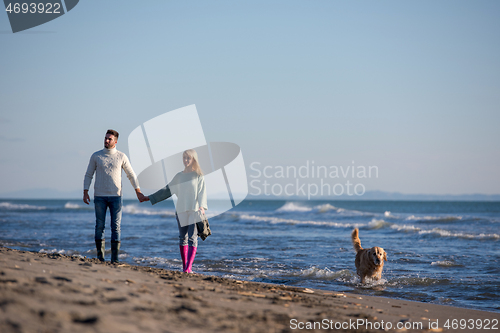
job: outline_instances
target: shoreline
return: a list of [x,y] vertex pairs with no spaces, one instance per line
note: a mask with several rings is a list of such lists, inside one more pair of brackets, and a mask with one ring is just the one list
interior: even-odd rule
[[[477,332],[496,331],[493,326],[496,320],[496,329],[500,330],[500,313],[389,298],[237,280],[200,274],[190,274],[145,266],[103,264],[96,259],[23,251],[0,247],[0,332],[37,332],[41,331],[62,332],[256,332],[296,332],[306,328],[308,332],[336,331],[355,332],[373,332],[383,330],[399,332]],[[460,320],[466,320],[466,329],[461,329]],[[490,330],[483,329],[489,321]],[[447,321],[450,328],[445,327]]]

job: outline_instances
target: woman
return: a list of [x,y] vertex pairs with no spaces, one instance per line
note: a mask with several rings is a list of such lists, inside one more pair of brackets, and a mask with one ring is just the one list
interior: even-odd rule
[[171,182],[164,188],[149,196],[145,197],[143,201],[150,201],[153,205],[170,197],[174,194],[178,197],[176,205],[176,214],[179,231],[179,245],[183,266],[183,272],[192,273],[192,267],[197,250],[198,238],[196,223],[200,221],[198,210],[204,214],[205,209],[207,209],[207,201],[205,183],[202,171],[199,165],[196,150],[190,149],[183,152],[183,162],[185,169],[174,176]]

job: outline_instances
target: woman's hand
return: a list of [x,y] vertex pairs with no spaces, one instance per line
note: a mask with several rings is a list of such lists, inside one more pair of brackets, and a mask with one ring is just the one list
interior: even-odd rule
[[136,190],[136,194],[139,201],[139,202],[143,203],[141,202],[149,201],[149,197],[147,196],[146,196],[139,191],[141,190]]
[[205,214],[205,212],[204,208],[200,206],[199,210],[204,214]]

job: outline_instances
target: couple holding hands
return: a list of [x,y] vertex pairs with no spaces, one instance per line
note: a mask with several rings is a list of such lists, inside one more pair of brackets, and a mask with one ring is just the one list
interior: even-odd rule
[[95,172],[94,193],[94,201],[96,221],[95,230],[95,242],[98,259],[104,262],[105,246],[104,228],[106,211],[109,207],[111,218],[111,263],[118,263],[118,256],[120,245],[122,202],[121,173],[123,169],[135,190],[139,202],[150,201],[153,205],[170,197],[174,194],[177,196],[176,211],[177,222],[179,231],[179,245],[183,266],[183,271],[191,274],[198,243],[198,231],[195,223],[201,220],[201,215],[207,208],[207,198],[204,177],[198,162],[198,157],[196,151],[192,149],[184,151],[183,156],[184,170],[176,174],[168,185],[151,195],[146,196],[141,192],[137,178],[126,155],[116,149],[119,133],[113,130],[107,130],[104,141],[104,149],[97,151],[91,156],[84,180],[84,190],[83,201],[87,204],[91,203],[88,192]]

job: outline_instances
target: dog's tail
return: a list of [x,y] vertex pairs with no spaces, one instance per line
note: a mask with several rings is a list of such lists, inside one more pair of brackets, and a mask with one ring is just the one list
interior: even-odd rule
[[363,249],[361,246],[361,242],[359,238],[359,232],[358,228],[355,228],[352,233],[351,235],[353,246],[356,252],[356,253]]

